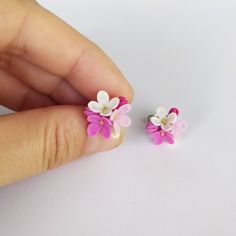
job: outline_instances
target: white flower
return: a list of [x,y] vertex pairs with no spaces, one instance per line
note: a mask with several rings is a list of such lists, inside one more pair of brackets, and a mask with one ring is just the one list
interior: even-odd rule
[[119,98],[115,97],[110,100],[109,101],[109,96],[107,92],[103,91],[99,91],[97,95],[97,102],[95,101],[90,101],[88,104],[89,109],[93,112],[95,113],[99,113],[102,116],[109,116],[112,114],[112,110],[116,108],[119,104],[120,101]]
[[166,111],[166,109],[162,107],[160,107],[156,110],[156,114],[150,118],[150,121],[156,126],[161,126],[161,128],[165,131],[170,131],[172,129],[173,125],[177,120],[177,114],[173,112],[168,114]]

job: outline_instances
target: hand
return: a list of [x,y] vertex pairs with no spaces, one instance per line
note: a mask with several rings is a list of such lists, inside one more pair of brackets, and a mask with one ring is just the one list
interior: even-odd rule
[[81,156],[111,149],[120,144],[121,140],[105,140],[99,137],[89,138],[86,134],[86,120],[83,114],[84,104],[89,100],[95,99],[98,90],[103,89],[113,96],[125,95],[128,99],[132,100],[132,89],[119,70],[105,54],[95,45],[71,27],[32,0],[1,0],[0,7],[0,104],[18,112],[13,114],[0,117],[0,185],[2,186],[33,175],[75,159]]

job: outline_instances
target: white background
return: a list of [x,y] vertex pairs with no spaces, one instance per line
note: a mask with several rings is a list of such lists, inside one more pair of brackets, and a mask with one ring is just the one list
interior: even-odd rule
[[[236,78],[236,2],[228,0],[200,0],[196,1],[186,0],[90,0],[78,1],[66,0],[56,1],[42,0],[39,2],[72,25],[94,41],[106,51],[122,70],[135,89],[135,96],[132,115],[133,125],[128,132],[126,142],[116,150],[88,157],[51,171],[7,187],[0,189],[0,236],[8,236],[125,236],[236,236],[236,153],[235,149],[236,123],[236,96],[235,92]],[[163,145],[159,147],[152,144],[145,134],[143,118],[154,111],[159,104],[167,107],[176,106],[180,108],[182,115],[189,124],[189,128],[175,146]]]

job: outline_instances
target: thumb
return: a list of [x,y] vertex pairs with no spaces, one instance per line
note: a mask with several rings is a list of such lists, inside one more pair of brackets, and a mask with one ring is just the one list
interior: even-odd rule
[[114,148],[120,144],[121,140],[110,139],[106,140],[101,137],[88,137],[86,131],[86,126],[87,122],[83,113],[84,107],[72,106],[56,106],[26,111],[0,117],[0,176],[0,186],[2,186],[39,173],[48,169],[56,167],[84,155],[88,155],[97,152],[108,150]]

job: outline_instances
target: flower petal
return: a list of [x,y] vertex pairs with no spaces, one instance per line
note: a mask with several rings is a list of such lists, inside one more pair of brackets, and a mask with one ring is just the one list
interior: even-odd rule
[[150,120],[154,125],[159,126],[161,125],[161,121],[160,118],[156,117],[157,116],[154,116],[150,117]]
[[160,134],[160,132],[156,132],[154,136],[153,134],[153,140],[154,144],[159,145],[163,143],[163,138]]
[[101,126],[100,125],[95,123],[90,123],[92,124],[89,124],[87,128],[87,132],[88,136],[94,136],[98,134],[101,128]]
[[161,119],[166,118],[167,113],[165,108],[164,107],[161,107],[157,108],[156,112],[156,116],[157,116]]
[[170,144],[174,144],[174,138],[172,134],[168,133],[166,133],[165,136],[166,141]]
[[97,95],[97,99],[98,103],[102,104],[103,105],[107,104],[109,101],[109,96],[107,92],[102,90],[100,91],[99,91]]
[[114,110],[111,115],[110,118],[111,121],[114,121],[116,117],[117,114],[118,116],[117,112],[118,114],[118,110]]
[[174,126],[177,132],[178,131],[182,131],[186,129],[187,127],[187,123],[185,121],[179,120],[174,124]]
[[94,101],[90,101],[88,104],[89,109],[93,112],[98,113],[100,112],[102,105],[101,107],[101,103],[100,105],[99,103]]
[[107,118],[103,117],[102,120],[104,122],[104,126],[111,126],[112,124],[112,122]]
[[173,113],[168,114],[167,119],[168,123],[172,123],[172,124],[176,122],[178,117],[176,113],[172,112]]
[[97,114],[93,112],[88,108],[85,108],[84,113],[86,116],[95,115]]
[[111,135],[111,127],[109,126],[103,126],[101,130],[102,134],[104,138],[109,138]]
[[113,124],[113,126],[115,133],[121,134],[120,133],[120,127],[119,123],[115,121]]
[[170,131],[172,129],[172,125],[170,123],[166,123],[164,126],[162,123],[161,128],[165,131]]
[[126,104],[121,106],[120,106],[118,110],[120,114],[124,114],[128,113],[131,109],[132,108],[130,104]]
[[111,99],[107,104],[107,105],[110,109],[114,109],[119,105],[120,101],[118,97],[115,97]]
[[126,115],[120,115],[120,117],[118,121],[121,126],[124,127],[129,127],[131,124],[131,119]]
[[155,126],[152,122],[148,121],[145,128],[146,128],[146,130],[148,134],[152,134],[159,130],[160,128],[160,126]]
[[92,123],[97,123],[98,124],[101,119],[102,118],[98,115],[89,115],[87,118],[88,121]]

